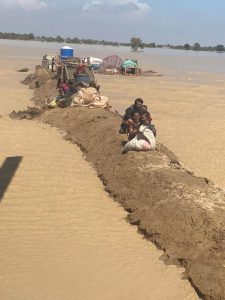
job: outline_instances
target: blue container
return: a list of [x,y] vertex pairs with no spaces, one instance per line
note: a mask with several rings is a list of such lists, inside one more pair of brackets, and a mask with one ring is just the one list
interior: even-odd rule
[[99,70],[101,68],[102,64],[91,64],[92,69],[95,70]]
[[90,79],[88,75],[89,74],[85,74],[81,73],[83,74],[77,74],[75,78],[75,82],[77,83],[78,82],[84,82],[88,84],[90,83]]
[[60,55],[62,59],[69,58],[67,57],[72,57],[74,56],[73,49],[73,48],[66,46],[65,46],[61,48],[60,51]]

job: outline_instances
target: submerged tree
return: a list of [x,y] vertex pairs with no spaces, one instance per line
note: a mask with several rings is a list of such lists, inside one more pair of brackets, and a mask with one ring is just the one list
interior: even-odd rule
[[190,50],[190,46],[191,48],[190,44],[186,43],[187,44],[183,44],[185,45],[183,46],[185,50]]
[[58,35],[55,39],[56,42],[60,43],[64,42],[64,38],[62,38],[62,37]]
[[225,49],[224,45],[217,45],[215,48],[217,52],[224,52],[225,50]]
[[193,50],[198,51],[202,48],[201,47],[199,43],[198,42],[194,43],[194,44],[192,48]]
[[144,45],[141,39],[137,37],[132,37],[130,41],[132,49],[132,50],[137,51],[139,47],[140,48],[143,49],[144,47]]

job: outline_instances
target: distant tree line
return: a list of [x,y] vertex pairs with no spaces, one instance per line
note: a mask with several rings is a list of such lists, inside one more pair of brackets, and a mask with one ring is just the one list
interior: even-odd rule
[[[0,32],[0,39],[19,40],[25,40],[25,41],[29,40],[47,42],[69,43],[74,44],[84,44],[107,45],[118,46],[122,45],[121,43],[108,41],[103,40],[99,41],[94,39],[80,39],[77,37],[72,38],[68,37],[69,38],[64,38],[60,36],[59,35],[55,37],[51,36],[36,36],[32,33],[26,34],[10,33],[4,32]],[[124,45],[131,45],[128,43],[124,43]]]
[[31,41],[54,42],[62,43],[79,44],[101,45],[122,46],[127,46],[131,47],[135,51],[137,51],[139,47],[140,49],[147,48],[160,48],[179,49],[183,50],[204,51],[210,51],[225,52],[225,46],[221,44],[214,46],[202,46],[197,42],[192,45],[188,43],[181,45],[161,44],[157,44],[153,42],[149,43],[142,42],[142,40],[138,37],[132,37],[129,43],[125,43],[113,42],[104,40],[86,39],[80,39],[76,37],[71,38],[71,37],[64,38],[59,35],[55,37],[49,36],[36,36],[32,33],[27,33],[29,34],[24,33],[22,34],[14,33],[0,32],[0,39],[19,40]]
[[162,48],[186,50],[201,51],[210,51],[225,52],[225,46],[221,44],[214,46],[202,46],[197,42],[192,45],[191,45],[187,43],[183,45],[175,45],[167,44],[165,45],[153,43],[144,43],[140,38],[136,37],[132,37],[130,41],[130,45],[134,51],[137,51],[139,47],[140,49],[147,48]]
[[183,45],[175,45],[177,46],[171,45],[166,45],[169,47],[167,48],[174,49],[190,50],[197,51],[211,51],[224,52],[225,50],[225,46],[221,44],[219,44],[215,46],[202,46],[197,42],[192,45],[191,45],[187,43]]
[[34,34],[32,33],[27,34],[23,33],[25,34],[10,33],[6,33],[0,32],[0,39],[4,39],[17,40],[34,40],[35,38]]

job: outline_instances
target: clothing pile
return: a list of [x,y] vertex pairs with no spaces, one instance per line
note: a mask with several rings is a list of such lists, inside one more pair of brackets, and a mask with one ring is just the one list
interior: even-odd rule
[[105,96],[101,96],[95,87],[89,87],[87,88],[81,88],[75,95],[73,99],[73,104],[71,105],[79,105],[86,106],[90,108],[97,108],[97,107],[101,108],[105,108],[109,107],[109,101],[107,97]]

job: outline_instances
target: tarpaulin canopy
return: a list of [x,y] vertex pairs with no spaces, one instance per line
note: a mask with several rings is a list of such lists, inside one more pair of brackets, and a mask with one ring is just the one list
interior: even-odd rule
[[127,60],[123,61],[121,66],[124,68],[133,67],[137,67],[138,66],[137,61],[126,59]]
[[103,61],[102,65],[103,69],[111,68],[120,69],[122,63],[122,59],[119,56],[115,55],[111,55],[113,56],[109,56],[103,59]]

